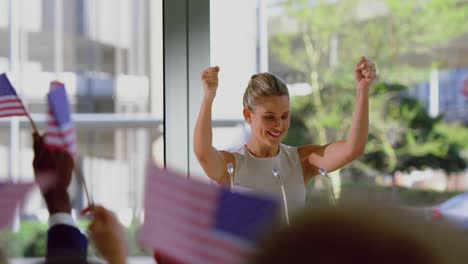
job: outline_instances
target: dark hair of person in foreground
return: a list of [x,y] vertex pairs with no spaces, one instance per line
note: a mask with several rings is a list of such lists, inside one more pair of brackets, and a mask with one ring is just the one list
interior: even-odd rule
[[296,263],[413,263],[438,264],[468,263],[468,246],[466,234],[447,226],[437,225],[426,220],[423,213],[416,213],[386,205],[371,204],[363,201],[359,201],[333,207],[325,207],[315,208],[294,219],[290,227],[285,228],[260,242],[259,249],[249,262],[255,264]]

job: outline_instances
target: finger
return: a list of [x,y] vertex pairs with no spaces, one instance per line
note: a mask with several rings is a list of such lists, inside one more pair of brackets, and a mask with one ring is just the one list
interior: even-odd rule
[[81,211],[80,214],[84,215],[89,214],[95,214],[95,212],[102,211],[103,209],[104,208],[100,205],[89,205],[89,206]]
[[202,81],[216,81],[218,80],[218,76],[216,75],[208,74],[202,78]]
[[370,80],[372,82],[375,78],[376,77],[375,73],[370,72],[368,75],[367,77],[366,75],[366,79]]
[[363,64],[365,68],[372,68],[373,67],[372,63],[368,62],[370,61],[366,61],[361,64]]
[[91,214],[94,209],[95,208],[91,205],[89,206],[88,207],[83,209],[84,210],[81,210],[80,214],[83,215]]
[[359,60],[359,62],[355,64],[355,67],[360,68],[363,62],[362,60]]
[[205,78],[206,79],[218,79],[218,74],[216,73],[210,73],[206,75]]
[[363,68],[362,66],[363,66],[362,62],[361,64],[356,64],[354,70],[357,72],[362,72]]
[[212,86],[217,86],[218,84],[218,82],[216,81],[210,81],[205,83],[207,84],[207,85],[211,87]]
[[214,67],[208,67],[210,68],[206,68],[202,73],[202,78],[205,77],[214,72],[217,72],[216,68],[215,70]]
[[93,211],[93,216],[96,221],[105,222],[103,223],[107,222],[108,216],[108,210],[101,206],[95,206],[94,210]]
[[359,80],[359,79],[363,78],[362,71],[359,65],[356,65],[354,71],[355,78]]
[[366,61],[366,57],[362,56],[361,56],[359,60],[358,64],[361,64]]
[[207,73],[217,73],[219,71],[219,67],[217,66],[215,67],[210,67],[206,69]]
[[94,219],[93,220],[88,227],[88,230],[93,241],[95,236],[95,235],[99,233],[99,231],[103,229],[103,225],[102,221]]
[[208,82],[218,82],[218,78],[216,77],[212,77],[210,78],[206,78],[205,81]]
[[369,69],[374,69],[375,71],[375,64],[371,61],[367,60],[365,63],[366,67],[371,68]]
[[208,72],[205,77],[208,78],[217,78],[218,76],[218,72]]

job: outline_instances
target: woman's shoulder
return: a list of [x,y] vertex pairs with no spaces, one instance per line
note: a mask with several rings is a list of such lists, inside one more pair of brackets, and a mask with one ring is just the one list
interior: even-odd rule
[[325,146],[320,145],[308,144],[309,145],[304,145],[297,147],[297,151],[301,157],[301,158],[307,156],[308,156],[313,153],[317,153],[318,154],[323,153],[324,149]]
[[232,155],[241,154],[239,155],[244,155],[246,152],[246,148],[244,144],[242,144],[242,145],[231,148],[224,150],[223,151]]
[[292,146],[285,144],[281,143],[280,145],[283,149],[290,150],[297,150],[298,148],[299,147]]
[[245,145],[243,145],[237,147],[220,151],[227,163],[233,163],[235,167],[235,171],[239,171],[241,169],[244,158],[244,155],[246,151],[246,149]]
[[282,151],[289,154],[293,154],[298,153],[298,149],[300,148],[297,147],[284,144],[281,144],[280,146]]
[[282,156],[288,159],[294,160],[295,162],[299,162],[300,158],[299,156],[298,147],[283,144],[280,145],[281,148]]

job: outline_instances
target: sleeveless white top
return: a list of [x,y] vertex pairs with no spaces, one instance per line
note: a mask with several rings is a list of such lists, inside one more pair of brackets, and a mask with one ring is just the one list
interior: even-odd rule
[[280,151],[276,157],[268,158],[258,158],[252,155],[244,145],[238,149],[232,152],[236,162],[234,174],[234,190],[238,187],[250,189],[256,192],[276,198],[281,206],[281,216],[284,222],[286,221],[285,211],[280,180],[274,177],[272,170],[275,169],[279,172],[285,190],[289,217],[305,208],[306,195],[306,191],[301,163],[298,152],[296,147],[280,144]]

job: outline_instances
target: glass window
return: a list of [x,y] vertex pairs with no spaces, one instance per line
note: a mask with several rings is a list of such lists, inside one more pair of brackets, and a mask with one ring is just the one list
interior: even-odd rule
[[[214,123],[213,136],[213,144],[219,149],[232,149],[243,145],[248,138],[249,128],[244,124],[242,99],[244,91],[251,76],[258,71],[257,49],[258,45],[257,40],[257,35],[258,31],[256,26],[258,22],[257,13],[257,5],[256,1],[243,0],[239,1],[231,1],[227,0],[217,1],[210,1],[210,26],[211,42],[210,46],[211,52],[211,65],[217,65],[220,67],[218,92],[213,107],[213,119]],[[239,14],[243,14],[243,19],[239,21]]]
[[[345,138],[351,123],[355,94],[353,68],[361,56],[366,56],[376,63],[379,76],[370,96],[370,122],[369,139],[363,157],[351,163],[333,176],[344,195],[356,186],[365,186],[364,191],[379,190],[380,199],[404,200],[407,204],[418,204],[441,202],[445,197],[440,196],[431,201],[418,194],[418,189],[448,190],[449,175],[464,175],[467,145],[455,139],[467,134],[467,97],[463,92],[463,81],[468,71],[468,61],[464,59],[468,53],[468,26],[457,26],[465,23],[468,6],[464,1],[356,1],[352,0],[334,1],[271,0],[266,2],[268,6],[268,53],[269,69],[288,82],[292,98],[292,122],[289,135],[302,135],[289,142],[323,144]],[[392,183],[417,194],[408,197],[391,188]],[[459,183],[458,186],[449,188],[466,190],[468,186]],[[423,171],[416,180],[414,170]]]
[[[151,67],[163,64],[162,43],[162,1],[138,0],[14,0],[16,9],[8,9],[12,1],[0,0],[0,41],[6,45],[0,45],[0,72],[6,72],[41,131],[45,129],[46,97],[51,80],[59,80],[65,84],[72,110],[77,133],[78,151],[78,166],[82,167],[89,189],[96,203],[102,204],[114,211],[125,226],[135,231],[135,224],[141,222],[145,173],[148,156],[160,164],[164,164],[163,99],[162,67]],[[11,143],[9,135],[10,119],[0,119],[0,180],[12,178],[23,180],[33,180],[33,172],[31,166],[33,155],[31,147],[31,131],[25,119],[18,119],[21,127],[19,135],[15,137],[19,147],[13,150],[8,149]],[[40,224],[31,221],[47,222],[48,213],[37,190],[29,198],[21,212],[22,221],[19,230]],[[70,190],[73,207],[78,210],[87,204],[83,189],[73,181]],[[18,58],[14,69],[9,68],[9,40],[11,36],[18,40]],[[18,31],[12,31],[7,18],[11,15],[17,22]],[[26,248],[18,248],[11,257],[24,257]],[[17,163],[13,169],[9,167],[8,158],[13,154]],[[131,254],[140,254],[132,239]]]

